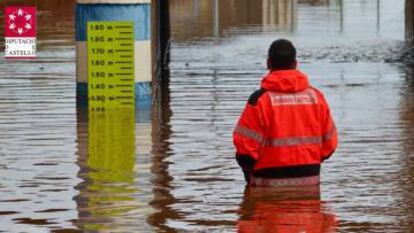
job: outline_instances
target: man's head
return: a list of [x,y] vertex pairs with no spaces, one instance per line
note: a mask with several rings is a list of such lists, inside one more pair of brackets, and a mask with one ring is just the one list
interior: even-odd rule
[[296,69],[297,64],[296,57],[296,50],[292,43],[289,41],[284,39],[281,39],[274,41],[271,45],[268,52],[268,59],[267,63],[269,71],[270,70],[283,70]]

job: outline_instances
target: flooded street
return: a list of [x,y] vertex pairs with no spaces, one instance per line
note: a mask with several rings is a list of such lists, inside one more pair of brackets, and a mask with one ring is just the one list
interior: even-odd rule
[[[414,226],[414,72],[402,55],[411,49],[404,41],[404,0],[365,0],[170,0],[172,40],[169,82],[152,108],[137,109],[135,114],[127,111],[88,114],[87,109],[76,108],[76,83],[74,29],[73,0],[60,4],[51,0],[37,3],[39,14],[38,60],[33,61],[0,61],[0,232],[267,232],[413,232]],[[299,68],[309,75],[312,84],[323,91],[330,105],[339,131],[340,145],[334,156],[323,165],[321,188],[275,190],[245,189],[245,181],[236,161],[231,137],[234,126],[250,94],[259,87],[260,80],[266,73],[266,55],[269,44],[277,38],[291,39],[298,49]],[[16,1],[5,1],[9,6]]]

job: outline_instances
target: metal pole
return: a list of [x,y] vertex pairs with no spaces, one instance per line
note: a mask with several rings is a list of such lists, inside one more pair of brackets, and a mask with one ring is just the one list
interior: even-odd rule
[[340,8],[340,32],[342,33],[344,29],[344,11],[343,4],[343,0],[339,0]]
[[213,0],[212,14],[213,16],[213,36],[215,37],[219,37],[220,35],[220,28],[219,21],[220,23],[219,10],[219,1],[217,0]]
[[193,16],[198,17],[200,4],[199,1],[200,0],[193,0]]
[[291,23],[290,28],[291,32],[294,32],[295,30],[295,15],[296,1],[298,0],[291,0],[291,8],[290,6],[291,10],[290,13],[291,21],[290,19]]
[[377,34],[380,30],[380,0],[377,0]]

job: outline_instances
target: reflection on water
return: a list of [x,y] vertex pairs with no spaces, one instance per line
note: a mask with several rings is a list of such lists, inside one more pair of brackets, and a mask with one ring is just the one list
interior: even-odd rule
[[149,176],[148,162],[151,144],[150,138],[151,132],[151,125],[148,119],[148,111],[136,112],[132,109],[115,109],[107,108],[105,112],[93,112],[80,108],[78,112],[78,164],[80,168],[78,176],[83,181],[75,187],[80,193],[74,197],[77,205],[78,218],[73,222],[76,226],[84,231],[95,231],[126,232],[135,230],[150,231],[145,221],[145,216],[151,213],[151,209],[147,207],[149,200],[148,174]]
[[[317,37],[328,35],[335,36],[334,40],[363,37],[370,37],[376,34],[394,39],[404,37],[404,31],[400,29],[404,28],[404,1],[393,2],[381,0],[369,1],[318,0],[247,0],[243,1],[231,0],[222,1],[216,0],[189,0],[185,1],[171,1],[171,14],[174,40],[179,42],[203,39],[214,37],[226,37],[239,34],[254,33],[273,33],[277,32],[299,34],[308,38]],[[380,30],[385,27],[388,30]]]
[[263,188],[254,187],[246,188],[240,211],[240,218],[237,224],[237,228],[239,233],[262,232],[282,232],[286,233],[295,232],[323,233],[328,232],[335,232],[337,224],[335,216],[332,212],[325,208],[324,204],[320,199],[320,186],[308,186],[306,187]]
[[134,222],[136,220],[130,220],[129,213],[146,204],[142,203],[133,196],[137,191],[134,183],[135,171],[134,173],[135,159],[135,121],[133,109],[108,109],[104,112],[97,112],[89,111],[87,123],[83,121],[83,114],[82,109],[79,109],[78,128],[79,152],[79,160],[78,164],[81,169],[78,176],[84,181],[77,186],[79,193],[75,198],[80,219],[76,221],[76,225],[82,229],[87,231],[106,230],[122,230],[122,225],[127,225],[130,221]]
[[[170,7],[172,24],[174,28],[173,33],[174,40],[178,41],[182,41],[212,37],[228,36],[227,31],[232,29],[241,27],[245,28],[251,26],[259,26],[264,28],[275,26],[277,30],[292,30],[295,26],[295,14],[297,1],[287,0],[273,1],[275,0],[247,0],[243,1],[231,0],[222,1],[216,0],[196,0],[192,1],[170,1]],[[195,22],[199,27],[195,27],[190,22]]]
[[400,115],[402,123],[404,126],[404,138],[401,143],[401,147],[403,148],[405,156],[402,160],[402,165],[400,169],[400,173],[405,174],[400,177],[400,185],[402,189],[402,198],[405,204],[403,210],[407,216],[406,220],[408,225],[414,226],[414,197],[413,193],[414,187],[414,127],[413,129],[414,121],[414,69],[411,67],[406,69],[407,77],[407,81],[405,86],[402,90],[402,100],[400,104],[401,111]]
[[[174,228],[167,225],[167,221],[170,219],[179,219],[180,215],[170,206],[178,201],[171,192],[173,178],[169,173],[169,165],[172,163],[167,161],[172,154],[171,151],[171,144],[170,139],[172,131],[171,127],[170,120],[172,114],[170,106],[170,90],[167,81],[160,88],[160,94],[154,103],[152,120],[153,124],[153,132],[152,137],[153,141],[152,158],[152,165],[151,170],[155,177],[152,179],[153,193],[153,199],[149,203],[151,207],[155,210],[152,214],[148,216],[147,221],[153,227],[155,232],[177,232]],[[168,71],[162,75],[165,75],[162,80],[168,80]]]
[[[0,231],[14,232],[80,231],[103,232],[253,232],[257,229],[283,232],[304,230],[310,232],[411,232],[413,227],[414,146],[412,126],[414,122],[414,92],[412,68],[406,68],[399,58],[404,47],[404,0],[389,1],[339,0],[171,0],[173,42],[169,77],[170,83],[163,88],[152,109],[139,109],[134,113],[127,111],[88,114],[86,109],[75,109],[75,75],[73,25],[73,1],[45,1],[7,0],[0,4],[23,3],[37,4],[39,8],[39,58],[32,62],[0,60]],[[257,88],[266,67],[266,50],[271,41],[281,37],[291,39],[298,47],[300,68],[308,74],[313,84],[324,92],[332,108],[340,134],[340,149],[323,167],[321,190],[295,196],[273,190],[246,190],[243,177],[234,159],[231,132],[248,96]],[[292,223],[290,216],[299,221]]]

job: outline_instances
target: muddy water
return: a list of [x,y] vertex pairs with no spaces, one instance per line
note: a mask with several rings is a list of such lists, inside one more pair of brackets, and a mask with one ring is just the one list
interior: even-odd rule
[[[412,69],[404,64],[401,55],[410,49],[404,43],[404,1],[327,0],[323,1],[259,0],[170,0],[173,36],[170,70],[170,85],[165,88],[152,109],[139,109],[134,113],[127,111],[87,115],[87,110],[75,107],[75,61],[73,31],[72,1],[56,4],[51,0],[39,3],[39,58],[34,62],[0,61],[0,231],[11,232],[83,231],[126,232],[411,232],[414,226],[414,130],[414,86]],[[231,138],[232,129],[248,96],[256,89],[265,69],[266,50],[271,41],[281,37],[290,39],[298,46],[300,69],[309,74],[313,84],[324,92],[331,106],[340,134],[340,147],[334,157],[323,166],[321,187],[295,190],[245,189],[243,178],[235,162]]]

